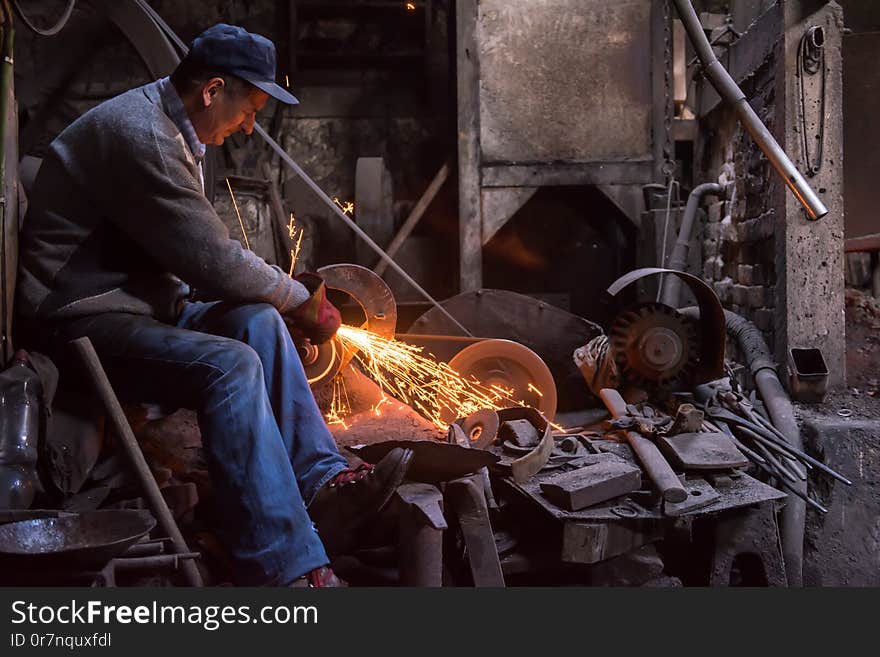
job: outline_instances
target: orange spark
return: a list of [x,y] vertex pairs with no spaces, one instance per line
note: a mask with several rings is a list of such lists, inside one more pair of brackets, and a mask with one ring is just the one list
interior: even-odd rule
[[246,248],[250,250],[249,242],[248,239],[240,212],[236,202],[236,200],[228,178],[226,178],[226,181],[232,202],[241,227],[245,243]]
[[529,390],[535,393],[540,397],[543,397],[543,393],[532,384],[530,382],[528,385],[528,390]]
[[330,408],[326,416],[327,425],[339,424],[346,430],[349,428],[344,419],[351,411],[351,406],[348,397],[343,377],[337,374],[332,380],[333,390]]
[[355,206],[353,202],[347,201],[342,203],[337,197],[333,197],[334,203],[341,209],[343,213],[349,215],[353,215]]
[[416,8],[415,4],[411,2],[406,2],[405,7],[406,5],[406,9],[410,11],[414,11]]
[[409,405],[440,429],[445,429],[452,419],[466,416],[478,410],[486,408],[497,410],[517,405],[524,406],[524,402],[511,399],[513,391],[497,385],[485,386],[474,378],[465,378],[446,363],[440,363],[422,354],[422,348],[392,339],[388,339],[371,332],[344,324],[337,333],[345,346],[356,352],[354,357],[368,375],[388,394]]

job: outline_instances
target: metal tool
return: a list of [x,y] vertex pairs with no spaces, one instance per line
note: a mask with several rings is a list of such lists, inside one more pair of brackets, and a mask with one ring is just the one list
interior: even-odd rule
[[487,339],[468,346],[456,354],[448,363],[451,368],[466,378],[475,377],[483,386],[490,387],[496,385],[511,391],[508,396],[517,402],[521,401],[539,410],[547,419],[552,420],[555,416],[557,404],[557,393],[554,379],[548,367],[540,357],[524,345],[508,340]]
[[[388,339],[393,338],[397,321],[397,306],[391,290],[383,279],[367,268],[354,264],[343,263],[325,266],[318,270],[328,288],[346,293],[362,309],[365,320],[360,327]],[[321,345],[313,345],[307,340],[299,340],[296,345],[310,385],[316,387],[326,384],[351,360],[355,353],[345,346],[338,336]]]
[[[654,443],[634,431],[626,430],[624,434],[629,444],[638,457],[644,469],[655,486],[665,500],[676,503],[682,502],[689,496],[677,476]],[[617,391],[609,388],[600,390],[600,397],[614,418],[622,417],[627,415],[626,403]]]
[[[95,389],[105,408],[108,419],[118,438],[128,459],[141,483],[151,508],[156,516],[162,529],[172,540],[176,554],[190,553],[190,551],[151,472],[137,441],[91,342],[87,336],[72,341],[71,345],[78,355]],[[187,559],[183,565],[183,572],[190,585],[200,587],[204,584],[195,562]]]
[[622,312],[615,318],[611,331],[611,341],[612,353],[618,370],[628,383],[642,387],[649,385],[672,387],[692,380],[698,361],[697,335],[693,324],[669,306],[657,303],[647,303]]
[[675,276],[683,281],[696,298],[699,308],[699,323],[697,332],[699,349],[699,365],[693,376],[693,383],[703,383],[721,378],[725,374],[724,366],[726,335],[726,327],[724,310],[713,288],[700,278],[686,272],[660,268],[642,268],[626,273],[609,286],[607,292],[614,297],[630,285],[638,281],[654,276]]

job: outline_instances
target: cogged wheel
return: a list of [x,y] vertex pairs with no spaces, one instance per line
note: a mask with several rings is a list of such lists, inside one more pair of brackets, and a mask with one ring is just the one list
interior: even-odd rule
[[671,307],[658,303],[648,303],[623,311],[616,317],[611,330],[611,350],[620,373],[628,383],[644,387],[674,388],[691,380],[698,364],[699,347],[695,329],[691,322]]

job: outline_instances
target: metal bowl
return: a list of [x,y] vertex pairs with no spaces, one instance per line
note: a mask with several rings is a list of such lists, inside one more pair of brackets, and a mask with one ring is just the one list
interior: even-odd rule
[[54,518],[45,518],[15,522],[0,526],[0,564],[6,568],[85,570],[101,568],[151,531],[156,524],[156,520],[149,511],[133,510],[100,510]]

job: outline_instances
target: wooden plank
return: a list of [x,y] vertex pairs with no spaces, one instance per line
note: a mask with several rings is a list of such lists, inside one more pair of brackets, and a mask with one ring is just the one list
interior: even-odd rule
[[635,184],[645,184],[653,182],[653,159],[619,162],[574,162],[570,163],[518,165],[508,164],[494,164],[482,167],[482,183],[484,187],[534,187],[564,185]]
[[456,0],[457,58],[458,125],[459,181],[459,204],[460,292],[475,290],[482,287],[482,223],[480,197],[479,145],[479,67],[476,36],[477,14],[477,0]]

